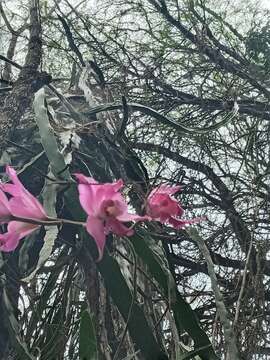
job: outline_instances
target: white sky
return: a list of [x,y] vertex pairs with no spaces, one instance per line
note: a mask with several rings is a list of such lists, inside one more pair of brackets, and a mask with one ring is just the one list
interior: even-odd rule
[[265,8],[270,9],[270,0],[261,0],[262,6]]

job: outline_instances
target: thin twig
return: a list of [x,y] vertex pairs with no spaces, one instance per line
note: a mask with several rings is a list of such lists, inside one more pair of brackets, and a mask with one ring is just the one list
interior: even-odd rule
[[247,256],[244,270],[243,274],[243,278],[240,291],[239,294],[239,296],[237,300],[235,316],[233,324],[234,328],[235,328],[239,318],[241,302],[245,288],[246,283],[247,273],[249,262],[251,255],[253,247],[253,243],[254,242],[250,241],[249,248]]
[[163,319],[166,315],[169,309],[169,307],[170,306],[166,305],[165,311],[164,311],[154,326],[154,329],[158,329],[157,328]]

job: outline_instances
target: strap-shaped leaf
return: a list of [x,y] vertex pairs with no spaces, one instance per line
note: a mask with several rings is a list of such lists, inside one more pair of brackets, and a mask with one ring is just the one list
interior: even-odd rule
[[[146,265],[149,272],[157,282],[163,292],[167,297],[171,304],[171,307],[173,311],[177,327],[180,333],[184,329],[187,331],[194,341],[195,350],[200,349],[199,353],[202,359],[213,360],[218,359],[212,347],[209,339],[206,333],[201,328],[198,320],[194,312],[188,303],[184,300],[174,284],[174,290],[168,284],[172,284],[172,280],[168,276],[168,272],[161,263],[149,246],[147,240],[148,235],[144,232],[143,237],[137,234],[129,238],[133,245],[136,252]],[[171,295],[175,293],[175,297]]]
[[50,124],[48,114],[48,110],[46,106],[46,99],[44,89],[42,88],[35,94],[34,105],[34,109],[36,117],[36,121],[38,126],[42,144],[45,151],[48,159],[50,163],[52,172],[56,178],[60,178],[70,180],[70,176],[69,172],[66,168],[66,164],[63,155],[59,152],[57,141],[54,135],[54,131]]
[[164,360],[168,359],[166,355],[162,351],[159,346],[148,323],[142,308],[135,302],[129,318],[129,310],[132,303],[132,295],[128,286],[122,274],[119,266],[116,260],[113,258],[105,251],[102,261],[97,264],[99,270],[104,280],[106,287],[119,311],[125,320],[128,321],[128,326],[129,332],[138,349],[140,349],[142,355],[145,360],[151,360],[155,359]]
[[84,309],[81,314],[80,324],[79,339],[79,355],[81,360],[97,360],[98,358],[97,341],[95,332],[95,328],[93,320],[93,315],[91,315],[88,309]]
[[[121,272],[119,265],[115,259],[108,255],[107,251],[105,250],[103,258],[97,265],[98,269],[102,276],[107,290],[117,308],[125,321],[128,321],[128,327],[130,335],[136,345],[138,350],[142,353],[145,360],[154,360],[152,359],[166,360],[167,356],[163,353],[154,336],[141,307],[135,302],[130,316],[129,317],[130,308],[132,301],[132,294],[128,286],[126,281]],[[78,207],[79,201],[76,201],[78,194],[74,187],[71,187],[65,194],[65,200],[71,214],[79,221],[85,221],[85,214],[82,209]],[[89,244],[89,235],[82,228],[82,236],[85,240],[85,244]]]

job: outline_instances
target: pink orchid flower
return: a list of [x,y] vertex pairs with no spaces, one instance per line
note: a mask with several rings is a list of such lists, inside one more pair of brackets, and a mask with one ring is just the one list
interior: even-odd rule
[[[15,170],[11,166],[6,166],[6,172],[9,176],[13,184],[0,184],[0,223],[4,223],[8,222],[7,232],[3,234],[0,234],[0,250],[7,252],[14,250],[18,246],[19,240],[28,235],[35,230],[41,225],[24,222],[23,219],[46,220],[47,216],[45,210],[35,197],[26,190],[18,178]],[[12,197],[8,200],[4,192],[9,193]],[[11,220],[15,218],[22,218],[22,221]]]
[[154,220],[158,221],[162,223],[167,223],[173,226],[174,228],[179,229],[183,228],[189,224],[200,222],[203,218],[197,218],[189,220],[180,219],[184,213],[183,209],[178,201],[171,196],[182,189],[180,186],[170,186],[166,184],[162,184],[152,190],[147,199],[146,206],[146,213]]
[[11,214],[9,203],[9,202],[4,192],[0,189],[0,224],[3,224],[9,221],[10,220],[12,215]]
[[151,219],[147,216],[141,216],[128,213],[128,207],[123,197],[119,191],[123,186],[123,182],[121,179],[113,183],[98,183],[93,178],[87,177],[81,174],[74,174],[79,182],[79,187],[78,185],[80,203],[88,215],[86,226],[88,233],[95,239],[99,254],[98,261],[102,258],[106,239],[106,235],[110,232],[120,236],[130,236],[134,233],[133,229],[126,227],[123,223],[131,221],[142,221]]

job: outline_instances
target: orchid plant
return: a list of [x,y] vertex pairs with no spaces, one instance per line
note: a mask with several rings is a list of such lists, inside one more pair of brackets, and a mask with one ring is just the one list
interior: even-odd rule
[[176,229],[180,229],[184,228],[188,225],[200,222],[204,218],[195,218],[190,220],[186,220],[181,218],[184,214],[184,210],[179,202],[171,196],[173,195],[181,190],[181,186],[170,186],[166,184],[161,184],[161,185],[153,189],[150,193],[147,199],[146,204],[146,212],[152,219],[164,224],[169,224]]
[[197,218],[190,220],[186,220],[182,219],[184,211],[181,205],[172,195],[180,191],[180,187],[163,184],[153,189],[147,198],[145,207],[146,215],[142,216],[135,214],[131,214],[128,210],[128,206],[120,190],[125,186],[122,179],[112,183],[99,183],[94,179],[78,173],[74,175],[78,182],[79,200],[82,207],[87,215],[86,223],[74,222],[70,220],[60,219],[55,219],[48,217],[45,210],[38,200],[25,188],[18,178],[15,170],[11,166],[6,166],[6,172],[12,183],[0,184],[0,224],[7,224],[7,232],[0,234],[0,251],[9,252],[15,249],[18,245],[20,240],[34,231],[38,229],[42,225],[53,225],[67,223],[73,223],[85,226],[87,231],[95,241],[99,254],[97,262],[101,260],[103,255],[107,235],[111,232],[119,236],[132,236],[134,232],[134,224],[129,226],[125,223],[144,221],[157,221],[163,224],[168,224],[177,229],[181,229],[190,224],[198,222],[203,219]]
[[[8,252],[13,250],[17,247],[20,240],[40,227],[40,224],[35,221],[43,221],[48,219],[45,210],[36,198],[32,194],[28,192],[18,178],[14,169],[8,166],[7,165],[6,172],[12,183],[10,184],[0,184],[0,223],[8,223],[7,232],[3,234],[0,234],[0,250]],[[11,197],[9,201],[5,193],[8,193]]]
[[80,203],[88,216],[86,226],[88,233],[94,238],[98,248],[100,260],[102,257],[105,244],[106,236],[110,232],[120,236],[133,236],[134,230],[124,225],[124,223],[132,221],[136,222],[140,221],[151,220],[150,216],[141,216],[134,214],[130,214],[128,211],[128,206],[119,190],[124,186],[122,179],[118,180],[117,182],[111,183],[100,184],[93,179],[80,174],[74,174],[79,182],[79,187],[78,185]]

